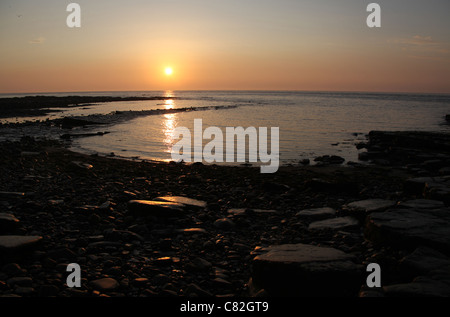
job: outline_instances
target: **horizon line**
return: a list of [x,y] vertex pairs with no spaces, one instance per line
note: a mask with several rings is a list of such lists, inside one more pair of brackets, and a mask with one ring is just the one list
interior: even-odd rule
[[176,90],[168,89],[156,89],[152,90],[94,90],[90,91],[86,90],[66,91],[34,92],[0,92],[0,95],[23,95],[56,94],[88,93],[105,93],[134,92],[187,92],[226,92],[287,92],[310,93],[356,93],[367,94],[371,93],[376,94],[416,94],[421,95],[425,94],[438,95],[450,95],[450,92],[432,92],[424,91],[420,92],[404,91],[383,91],[343,90],[306,90],[284,89],[174,89]]

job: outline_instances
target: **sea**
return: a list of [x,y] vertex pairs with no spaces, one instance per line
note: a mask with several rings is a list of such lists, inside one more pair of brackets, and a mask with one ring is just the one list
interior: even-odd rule
[[[450,95],[444,94],[337,92],[272,91],[172,91],[161,91],[87,92],[29,94],[2,94],[0,97],[20,97],[30,95],[79,96],[165,97],[165,100],[154,100],[99,103],[61,109],[46,116],[31,119],[40,120],[71,116],[83,116],[97,114],[107,114],[117,111],[206,107],[201,111],[191,111],[142,116],[115,124],[94,126],[79,132],[89,133],[108,132],[107,134],[73,139],[71,146],[72,150],[90,154],[108,155],[126,159],[168,161],[172,161],[171,150],[179,139],[174,138],[174,132],[177,127],[185,127],[194,133],[194,119],[202,119],[202,128],[217,127],[225,134],[227,127],[243,127],[268,128],[269,136],[272,127],[279,127],[279,161],[281,165],[298,164],[308,159],[313,164],[316,157],[327,155],[336,155],[344,158],[346,162],[357,162],[359,153],[365,149],[358,149],[356,145],[366,141],[368,133],[373,130],[394,131],[431,131],[450,132],[450,124],[445,120],[445,116],[450,113]],[[5,118],[2,122],[19,122],[30,118]],[[230,161],[218,164],[235,164]]]

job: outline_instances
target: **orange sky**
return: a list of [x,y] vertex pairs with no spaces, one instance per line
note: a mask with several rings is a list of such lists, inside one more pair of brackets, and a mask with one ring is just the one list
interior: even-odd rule
[[[450,93],[450,23],[447,17],[450,7],[448,0],[415,1],[378,1],[382,9],[382,28],[372,30],[366,26],[366,3],[356,0],[329,1],[255,0],[228,1],[200,0],[145,1],[141,0],[117,1],[78,1],[82,10],[82,27],[73,29],[66,27],[66,3],[54,0],[27,1],[23,0],[7,0],[0,3],[0,93],[27,92],[155,90],[295,90],[358,91],[431,92]],[[174,71],[173,76],[165,76],[164,69],[170,66]]]

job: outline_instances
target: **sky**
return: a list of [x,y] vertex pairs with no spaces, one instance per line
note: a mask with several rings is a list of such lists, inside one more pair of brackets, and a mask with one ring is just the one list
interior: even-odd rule
[[[129,0],[78,0],[81,10],[81,28],[69,28],[66,23],[69,13],[65,10],[70,1],[52,0],[0,0],[0,93],[104,91],[179,90],[277,90],[407,92],[450,93],[450,0],[378,0],[381,10],[381,28],[369,28],[365,22],[369,14],[366,10],[371,1],[357,0]],[[164,74],[167,67],[172,67],[172,75]]]

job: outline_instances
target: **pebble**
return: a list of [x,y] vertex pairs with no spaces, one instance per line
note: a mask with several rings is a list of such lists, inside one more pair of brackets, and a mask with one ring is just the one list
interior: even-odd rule
[[102,278],[100,279],[94,280],[90,282],[90,284],[95,290],[102,291],[109,291],[116,290],[120,285],[118,281],[112,278]]

